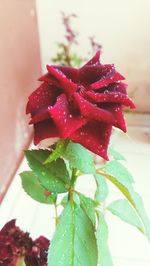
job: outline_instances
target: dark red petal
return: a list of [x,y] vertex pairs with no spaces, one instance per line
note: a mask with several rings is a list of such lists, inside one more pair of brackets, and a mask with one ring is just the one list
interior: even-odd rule
[[79,74],[79,78],[81,83],[88,84],[94,83],[105,77],[105,78],[109,76],[113,76],[115,72],[115,69],[113,64],[107,64],[105,65],[90,65],[84,66],[84,67],[80,69]]
[[34,124],[44,120],[48,120],[46,119],[50,118],[49,111],[48,113],[48,108],[44,109],[39,111],[39,112],[32,116],[32,118],[29,123],[30,124]]
[[38,238],[34,240],[34,245],[36,245],[40,247],[45,249],[46,251],[48,249],[50,242],[48,239],[43,236],[39,236]]
[[93,101],[98,103],[102,102],[106,102],[119,103],[125,105],[123,106],[127,106],[131,108],[135,108],[135,106],[133,102],[128,96],[123,94],[123,93],[114,92],[102,93],[97,93],[88,91],[84,93],[86,94],[84,95],[88,96],[89,99]]
[[44,139],[48,138],[59,137],[60,137],[59,131],[55,124],[54,123],[52,119],[48,119],[50,120],[46,120],[38,123],[34,125],[35,132],[34,137],[34,144],[37,144]]
[[100,108],[93,104],[89,102],[80,95],[78,94],[80,93],[74,93],[74,98],[79,108],[82,115],[87,118],[91,120],[97,120],[102,121],[106,123],[110,123],[113,124],[114,122],[114,118],[112,114],[108,111],[104,109]]
[[49,112],[52,118],[59,129],[61,137],[63,138],[67,138],[76,130],[82,126],[87,122],[87,119],[83,118],[80,116],[74,116],[71,112],[69,108],[69,104],[67,100],[67,98],[65,94],[61,94],[58,98],[56,103],[53,107],[49,108]]
[[65,74],[61,71],[55,67],[55,68],[51,66],[47,66],[47,69],[50,75],[55,79],[56,79],[59,85],[59,87],[60,87],[67,93],[72,94],[75,90],[76,92],[77,85],[65,76]]
[[50,75],[49,71],[48,73],[45,74],[37,80],[42,81],[43,81],[49,84],[49,85],[53,85],[55,89],[58,89],[56,88],[60,86],[60,83],[59,82],[54,76]]
[[88,61],[81,69],[88,65],[95,65],[96,63],[96,65],[101,63],[99,62],[100,58],[100,51],[101,50],[97,51],[93,58]]
[[71,135],[71,139],[76,142],[79,143],[92,152],[97,154],[102,157],[106,160],[108,160],[108,158],[107,151],[111,133],[112,127],[112,125],[101,123],[94,121],[96,122],[90,122],[88,123],[84,126],[76,131]]
[[127,95],[127,89],[128,85],[126,83],[122,82],[115,82],[111,84],[110,84],[105,88],[104,89],[104,93],[105,91],[114,92],[119,92],[123,94]]
[[54,101],[58,94],[54,89],[52,89],[54,88],[45,82],[29,96],[29,99],[26,110],[27,115],[28,113],[35,114],[38,110],[50,105],[51,103],[52,105]]
[[109,106],[108,104],[106,108],[105,106],[106,110],[107,110],[111,112],[115,119],[115,121],[113,125],[118,128],[119,128],[125,132],[127,131],[126,124],[123,113],[122,112],[122,106],[119,104],[109,104]]
[[[64,73],[69,80],[70,78],[73,82],[77,83],[79,80],[79,69],[67,66],[57,66],[57,69]],[[53,66],[54,68],[56,67],[54,66]]]
[[107,77],[104,77],[100,79],[100,80],[90,85],[91,89],[99,89],[109,85],[109,84],[120,80],[124,80],[125,79],[120,73],[116,72],[114,72],[114,74]]
[[3,234],[6,235],[4,234],[13,228],[17,227],[16,226],[15,223],[16,225],[16,219],[12,219],[11,221],[7,222],[1,230],[0,233],[1,236]]

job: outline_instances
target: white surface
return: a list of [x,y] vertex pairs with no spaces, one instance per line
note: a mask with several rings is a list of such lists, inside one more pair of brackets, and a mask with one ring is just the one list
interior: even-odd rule
[[[52,207],[37,203],[33,200],[29,198],[21,188],[20,179],[19,175],[17,173],[11,186],[0,208],[0,227],[2,227],[5,222],[13,218],[17,218],[17,224],[24,229],[29,231],[34,238],[40,234],[42,234],[51,238],[54,230],[54,209]],[[114,266],[150,266],[150,244],[146,238],[131,226],[124,223],[112,215],[107,213],[106,217],[109,225],[109,242],[114,260]],[[149,191],[150,181],[150,143],[146,142],[141,128],[141,135],[142,141],[135,138],[133,139],[120,133],[115,137],[113,141],[116,149],[122,153],[127,159],[126,164],[134,176],[137,190],[142,195],[148,215],[150,212],[150,195]],[[78,183],[78,189],[91,196],[94,192],[94,183],[91,177],[87,175],[81,177]],[[118,190],[111,186],[111,190],[109,200],[123,197]],[[24,160],[18,172],[25,170],[28,168]]]

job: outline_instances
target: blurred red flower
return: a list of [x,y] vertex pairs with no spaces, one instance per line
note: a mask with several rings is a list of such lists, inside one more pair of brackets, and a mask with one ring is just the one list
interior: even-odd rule
[[43,266],[47,266],[47,257],[49,242],[49,240],[44,237],[40,237],[34,241],[31,238],[28,233],[23,232],[20,228],[15,225],[15,220],[11,220],[1,229],[0,234],[0,265],[5,266],[16,266],[19,259],[25,259],[26,265],[27,266],[34,266],[38,265]]

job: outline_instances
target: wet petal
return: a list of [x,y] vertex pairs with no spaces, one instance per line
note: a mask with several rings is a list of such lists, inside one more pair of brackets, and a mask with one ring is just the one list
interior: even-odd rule
[[123,113],[122,112],[122,108],[121,104],[109,104],[105,107],[106,109],[106,110],[110,111],[114,117],[115,119],[115,121],[113,125],[118,128],[119,128],[125,132],[127,131],[126,124]]
[[[119,92],[123,94],[127,95],[127,89],[128,85],[126,83],[122,82],[115,82],[113,83],[108,85],[107,88],[104,88],[104,93],[107,89],[107,91],[112,92]],[[100,93],[102,90],[101,88]]]
[[54,123],[52,119],[47,119],[49,120],[45,120],[41,122],[36,123],[34,126],[35,133],[34,136],[34,144],[37,144],[44,139],[48,138],[59,137],[60,137],[60,134],[58,129]]
[[71,139],[76,142],[79,143],[94,153],[95,153],[102,157],[106,160],[108,160],[107,150],[110,138],[112,127],[113,126],[105,123],[101,123],[94,121],[96,122],[90,122],[88,123],[84,126],[76,131],[71,135]]
[[71,109],[67,100],[67,98],[65,94],[61,94],[58,98],[56,104],[51,108],[49,108],[49,112],[52,118],[59,129],[62,138],[67,138],[76,130],[82,126],[87,122],[87,119],[83,118],[79,115],[76,115],[76,116],[72,114]]
[[102,78],[98,81],[92,84],[91,84],[90,88],[91,86],[91,89],[99,89],[107,86],[111,83],[121,80],[124,80],[125,79],[120,73],[116,72],[114,72],[113,75],[109,75],[108,77],[104,77]]
[[109,75],[110,77],[110,72],[112,76],[115,72],[114,65],[108,64],[106,65],[86,65],[85,67],[81,68],[79,74],[80,82],[84,84],[89,84],[94,83],[98,81],[103,78],[105,78]]
[[39,112],[32,116],[32,118],[29,123],[29,124],[33,124],[37,123],[41,121],[48,120],[46,119],[50,118],[49,111],[48,113],[48,108],[44,109],[39,111]]
[[29,97],[29,99],[26,110],[26,113],[36,114],[37,111],[50,105],[53,104],[58,94],[59,93],[55,91],[52,86],[51,86],[45,82],[42,85],[32,93]]
[[80,69],[80,70],[84,68],[85,66],[90,65],[95,65],[100,64],[100,60],[99,62],[100,58],[100,51],[101,50],[97,51],[95,55],[94,55],[92,59],[91,59],[81,68]]
[[48,71],[51,77],[52,76],[58,83],[60,88],[62,88],[66,93],[71,94],[75,91],[76,91],[77,85],[65,76],[65,74],[57,68],[55,66],[55,68],[51,66],[47,66]]
[[[65,74],[67,78],[72,80],[72,81],[76,83],[77,82],[79,81],[79,69],[67,66],[57,66],[56,68]],[[53,66],[54,68],[56,67],[54,66]]]
[[97,93],[88,91],[84,93],[86,94],[84,95],[88,96],[88,98],[94,102],[100,103],[101,102],[106,102],[119,103],[123,105],[131,108],[135,108],[135,106],[132,100],[126,95],[122,93],[118,92],[99,93]]
[[49,71],[48,73],[45,74],[37,80],[42,81],[43,81],[49,84],[49,85],[53,85],[55,90],[58,90],[56,89],[60,87],[60,83],[59,82],[54,76],[50,75]]
[[112,114],[108,111],[102,108],[100,108],[93,104],[89,102],[80,95],[78,94],[80,93],[74,93],[74,98],[80,110],[81,114],[85,117],[86,117],[91,120],[97,120],[108,123],[114,123],[114,118]]

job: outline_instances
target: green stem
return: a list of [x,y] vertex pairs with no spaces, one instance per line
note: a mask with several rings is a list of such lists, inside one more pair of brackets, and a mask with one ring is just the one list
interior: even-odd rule
[[24,257],[21,257],[17,259],[16,266],[25,266],[24,259]]
[[78,170],[75,168],[73,168],[72,171],[72,175],[70,183],[70,187],[68,195],[68,200],[72,201],[73,194],[75,185],[78,175]]
[[68,200],[71,201],[72,201],[73,197],[74,188],[72,187],[70,187],[68,194]]
[[57,210],[58,205],[56,203],[54,204],[55,210],[55,224],[56,228],[59,221],[58,212],[58,208]]

